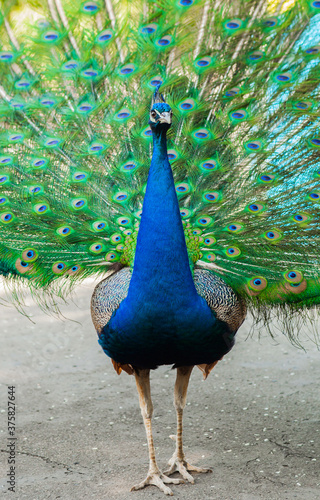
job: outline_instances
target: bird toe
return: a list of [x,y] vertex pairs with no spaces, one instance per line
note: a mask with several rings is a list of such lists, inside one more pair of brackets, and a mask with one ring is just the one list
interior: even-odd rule
[[208,468],[201,468],[190,464],[183,459],[179,458],[175,455],[170,459],[169,464],[170,468],[163,473],[169,476],[175,472],[179,472],[184,479],[192,484],[195,482],[193,476],[189,472],[205,473],[212,472],[212,470]]
[[176,479],[168,477],[164,474],[159,471],[158,473],[149,473],[147,477],[141,482],[131,488],[131,491],[139,490],[149,485],[153,485],[157,487],[164,493],[167,495],[173,495],[172,490],[165,484],[180,484],[185,482],[181,479]]

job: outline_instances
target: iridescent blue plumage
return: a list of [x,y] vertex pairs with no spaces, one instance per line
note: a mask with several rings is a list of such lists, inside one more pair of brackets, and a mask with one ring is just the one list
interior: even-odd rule
[[127,296],[115,311],[100,335],[100,342],[106,353],[117,362],[145,368],[152,368],[162,364],[192,365],[205,363],[209,364],[221,358],[232,346],[232,332],[227,324],[219,320],[203,298],[197,293],[191,272],[185,238],[173,176],[168,159],[166,134],[171,122],[171,109],[165,102],[157,102],[152,106],[150,124],[153,136],[153,153],[137,242],[133,271]]

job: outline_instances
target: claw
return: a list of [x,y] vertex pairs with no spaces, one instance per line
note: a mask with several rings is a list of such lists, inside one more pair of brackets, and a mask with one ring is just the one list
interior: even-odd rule
[[205,473],[212,472],[212,470],[208,468],[201,468],[190,464],[183,459],[178,458],[175,453],[171,459],[170,458],[169,464],[170,468],[163,473],[169,476],[175,472],[179,472],[183,478],[190,483],[194,484],[194,479],[192,475],[188,471],[200,473]]
[[164,493],[167,495],[173,495],[172,491],[169,487],[165,485],[165,483],[174,484],[180,484],[185,482],[181,479],[175,479],[167,477],[164,473],[159,472],[157,473],[149,473],[145,480],[138,484],[133,486],[130,491],[140,490],[149,485],[153,485],[157,487]]

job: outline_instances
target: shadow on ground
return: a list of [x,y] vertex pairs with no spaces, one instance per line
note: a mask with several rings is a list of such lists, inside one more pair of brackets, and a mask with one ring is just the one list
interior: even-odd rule
[[[89,314],[89,303],[93,285],[86,283],[76,294],[75,303],[63,308],[64,313],[73,321],[61,321],[45,315],[27,298],[33,323],[12,308],[1,307],[0,329],[1,375],[1,451],[1,481],[3,498],[25,500],[63,499],[126,500],[164,499],[164,495],[153,487],[130,493],[130,487],[144,478],[147,470],[147,446],[133,378],[125,374],[117,376],[109,360],[99,348]],[[173,485],[174,498],[181,500],[267,500],[318,499],[320,488],[320,422],[319,418],[320,354],[315,345],[306,338],[304,344],[308,352],[294,348],[280,333],[274,342],[266,333],[259,341],[257,337],[246,339],[250,323],[248,320],[239,331],[237,343],[233,350],[214,370],[206,382],[198,369],[193,370],[184,420],[186,453],[192,464],[213,467],[213,474],[197,475],[195,484]],[[174,443],[167,437],[175,431],[175,413],[172,403],[175,372],[165,366],[152,373],[152,386],[154,406],[154,434],[159,465],[164,468],[173,451]],[[17,485],[15,494],[7,490],[7,384],[17,386]]]

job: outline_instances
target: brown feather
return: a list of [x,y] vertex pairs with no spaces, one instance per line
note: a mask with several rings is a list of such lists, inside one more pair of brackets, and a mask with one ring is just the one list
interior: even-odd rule
[[130,375],[134,374],[134,372],[133,367],[129,364],[122,364],[117,362],[112,359],[111,360],[113,364],[114,368],[118,375],[120,375],[122,370],[129,374]]
[[196,366],[202,371],[204,379],[205,380],[208,376],[211,371],[218,362],[219,361],[215,361],[215,362],[208,364],[200,364]]

